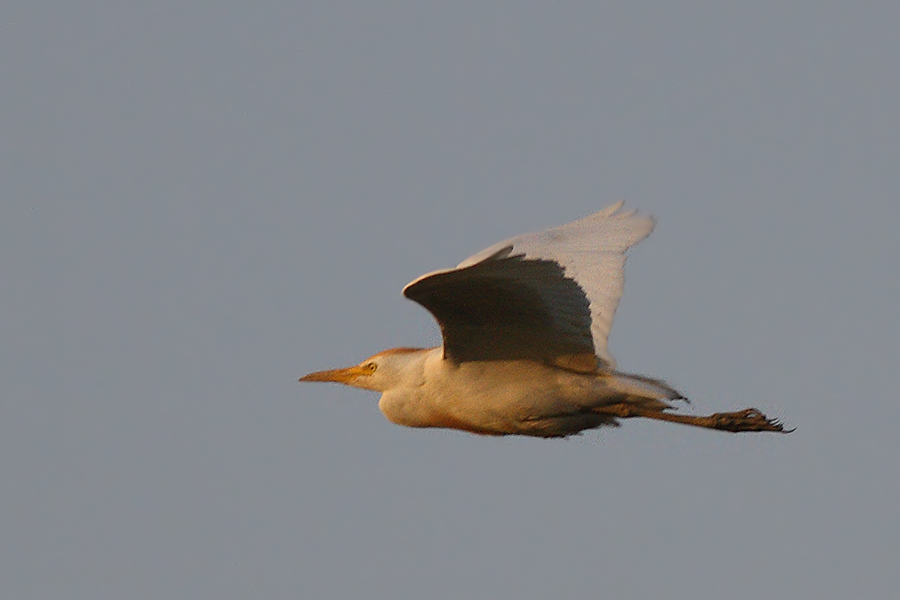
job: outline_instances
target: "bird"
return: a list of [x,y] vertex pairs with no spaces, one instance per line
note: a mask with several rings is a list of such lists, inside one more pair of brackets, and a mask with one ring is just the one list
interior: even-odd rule
[[623,207],[623,200],[581,219],[559,226],[500,242],[462,261],[457,267],[426,273],[404,287],[402,294],[430,311],[442,332],[442,345],[431,348],[402,347],[384,350],[351,367],[312,372],[299,379],[304,382],[333,382],[381,393],[378,408],[391,423],[412,427],[453,429],[481,435],[562,438],[604,426],[619,426],[622,419],[643,418],[731,432],[766,431],[788,433],[783,423],[754,408],[702,416],[675,412],[689,400],[662,379],[618,370],[606,343],[623,288],[626,252],[653,232],[655,218]]

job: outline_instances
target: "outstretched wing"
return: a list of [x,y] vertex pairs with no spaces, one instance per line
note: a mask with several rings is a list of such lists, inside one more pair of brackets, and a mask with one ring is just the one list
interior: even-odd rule
[[544,231],[523,235],[497,244],[465,260],[456,268],[426,274],[407,285],[403,291],[405,296],[421,304],[433,314],[442,329],[445,357],[458,362],[484,360],[527,358],[552,360],[571,355],[593,354],[609,366],[616,364],[607,349],[607,340],[623,286],[625,251],[649,235],[655,223],[652,217],[621,211],[622,201],[583,219]]

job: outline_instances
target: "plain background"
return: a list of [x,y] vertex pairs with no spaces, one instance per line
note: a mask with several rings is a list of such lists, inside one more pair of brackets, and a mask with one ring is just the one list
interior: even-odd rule
[[[7,2],[0,9],[0,595],[11,599],[437,598],[895,598],[900,588],[900,403],[897,390],[900,289],[900,3],[894,2],[299,2]],[[655,233],[633,251],[610,348],[623,369],[664,377],[691,397],[697,414],[754,405],[798,428],[792,436],[725,434],[660,423],[634,422],[567,440],[489,439],[456,432],[403,429],[384,421],[370,392],[295,382],[306,371],[349,365],[389,346],[439,344],[431,316],[399,295],[400,287],[421,273],[453,264],[500,239],[576,219],[621,199],[660,220]]]

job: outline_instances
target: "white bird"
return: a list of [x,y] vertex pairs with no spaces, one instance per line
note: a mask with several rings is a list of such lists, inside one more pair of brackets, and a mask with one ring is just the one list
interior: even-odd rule
[[642,417],[728,431],[784,431],[782,424],[754,409],[700,416],[672,413],[674,400],[687,400],[662,380],[618,371],[606,343],[623,286],[626,251],[649,235],[656,224],[653,217],[621,211],[622,201],[582,219],[540,232],[522,235],[492,246],[460,263],[456,268],[437,271],[419,277],[404,288],[403,294],[428,309],[439,323],[444,345],[433,348],[393,348],[374,355],[353,367],[309,373],[299,381],[329,381],[383,393],[378,406],[389,421],[405,426],[453,428],[479,434],[562,437],[605,425],[617,426],[620,418]]

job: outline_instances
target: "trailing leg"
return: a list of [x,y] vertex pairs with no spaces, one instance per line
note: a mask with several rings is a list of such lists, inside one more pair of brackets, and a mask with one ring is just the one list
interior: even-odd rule
[[630,418],[640,417],[732,432],[759,431],[766,431],[788,433],[794,430],[785,430],[781,421],[767,418],[761,411],[752,408],[734,412],[715,413],[707,416],[698,416],[669,413],[654,409],[625,403],[611,405],[594,408],[593,412],[625,419]]

